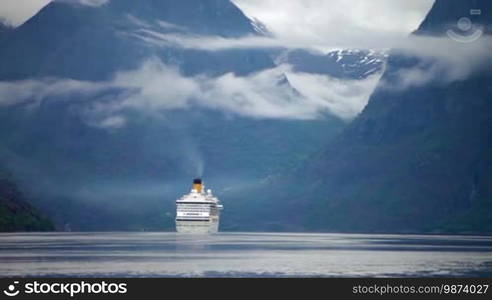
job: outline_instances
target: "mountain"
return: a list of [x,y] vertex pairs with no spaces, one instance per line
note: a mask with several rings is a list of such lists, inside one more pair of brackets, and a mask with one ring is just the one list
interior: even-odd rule
[[0,232],[13,231],[49,231],[54,230],[54,226],[46,217],[42,215],[28,203],[22,193],[18,190],[17,186],[13,184],[11,176],[6,172],[0,170]]
[[[32,197],[34,205],[46,212],[58,226],[70,223],[73,230],[112,230],[173,229],[174,200],[189,189],[190,179],[202,175],[207,185],[217,190],[217,194],[231,195],[230,202],[245,187],[254,187],[265,178],[310,156],[344,126],[345,122],[329,114],[315,120],[251,117],[195,106],[164,110],[157,108],[144,111],[126,109],[122,113],[126,121],[121,127],[102,128],[92,122],[102,105],[114,103],[138,87],[126,91],[116,88],[88,95],[83,92],[44,94],[74,86],[98,86],[113,81],[122,73],[140,69],[144,61],[159,62],[179,71],[181,77],[194,79],[236,76],[241,79],[276,67],[275,58],[283,51],[279,49],[220,49],[211,51],[195,47],[184,47],[172,41],[163,40],[161,36],[196,39],[213,36],[220,39],[264,35],[265,31],[258,23],[249,19],[228,0],[193,1],[149,0],[112,0],[100,6],[89,6],[77,1],[53,1],[8,36],[0,48],[0,87],[7,91],[0,94],[0,162],[13,172],[20,188]],[[297,95],[286,74],[279,74],[274,80],[274,87],[285,89],[288,94]],[[236,210],[232,204],[228,215],[242,215],[242,210]],[[134,73],[129,73],[128,82],[142,80]],[[16,102],[9,97],[26,95],[25,101]],[[163,86],[172,86],[176,82],[162,82]],[[199,97],[194,102],[205,101]],[[134,99],[137,103],[146,99]]]
[[[378,87],[363,112],[318,154],[297,170],[285,183],[290,186],[296,186],[283,195],[283,217],[273,221],[275,225],[290,222],[291,226],[300,230],[379,232],[492,232],[492,109],[492,71],[489,60],[482,63],[485,67],[463,79],[443,81],[446,73],[437,73],[426,84],[400,89],[388,89],[388,84],[398,85],[398,75],[422,65],[422,58],[393,52],[389,56],[385,72]],[[490,34],[492,5],[488,1],[437,0],[415,34],[446,37],[446,32],[451,28],[457,30],[456,23],[459,18],[469,16],[476,25],[480,25],[485,34]],[[481,9],[481,16],[470,16],[470,9]],[[426,60],[428,66],[435,62]]]

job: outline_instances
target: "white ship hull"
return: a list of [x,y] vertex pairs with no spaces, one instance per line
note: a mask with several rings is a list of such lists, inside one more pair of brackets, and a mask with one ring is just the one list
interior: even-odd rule
[[176,230],[178,233],[191,234],[213,234],[218,232],[219,222],[218,218],[217,220],[191,221],[176,221]]
[[198,178],[193,181],[193,187],[190,193],[183,196],[176,201],[176,230],[178,233],[195,234],[212,234],[218,232],[219,226],[220,211],[223,207],[220,203],[219,199],[215,197],[210,189],[206,191],[201,179]]

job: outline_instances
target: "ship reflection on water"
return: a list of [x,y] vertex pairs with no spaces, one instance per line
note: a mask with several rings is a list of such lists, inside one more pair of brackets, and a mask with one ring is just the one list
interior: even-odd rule
[[268,233],[222,233],[211,235],[183,235],[176,233],[72,233],[20,233],[0,234],[0,275],[5,277],[12,276],[43,276],[168,277],[327,277],[440,276],[492,276],[492,237],[392,235]]

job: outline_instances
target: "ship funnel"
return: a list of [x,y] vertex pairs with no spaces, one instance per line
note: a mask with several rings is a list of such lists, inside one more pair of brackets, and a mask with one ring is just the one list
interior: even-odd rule
[[201,179],[199,178],[197,178],[193,180],[193,189],[194,189],[199,193],[201,193],[203,188],[203,184]]

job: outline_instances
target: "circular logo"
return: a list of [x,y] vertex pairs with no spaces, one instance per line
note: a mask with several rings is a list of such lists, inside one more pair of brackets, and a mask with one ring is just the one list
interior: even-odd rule
[[466,17],[463,17],[458,20],[457,25],[458,28],[463,31],[467,31],[471,29],[473,25],[470,19]]
[[15,281],[14,284],[10,284],[7,288],[7,289],[3,291],[5,295],[9,296],[10,297],[15,296],[19,294],[19,292],[16,288],[15,284],[19,283],[17,282],[19,281]]

